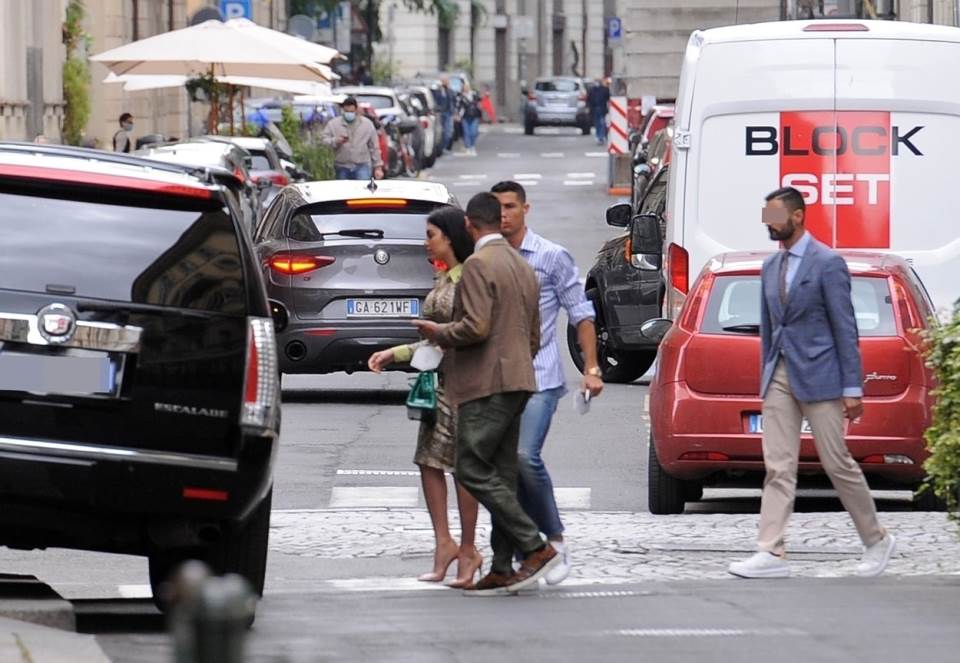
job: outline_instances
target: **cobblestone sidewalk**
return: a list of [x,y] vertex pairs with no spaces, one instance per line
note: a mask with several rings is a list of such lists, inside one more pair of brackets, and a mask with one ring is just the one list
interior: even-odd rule
[[[565,513],[566,536],[572,547],[574,566],[572,577],[598,583],[693,579],[728,578],[726,567],[730,561],[753,553],[758,515],[688,514],[677,516],[655,516],[643,513],[586,511]],[[422,509],[334,509],[307,511],[281,511],[273,513],[270,545],[274,552],[304,557],[334,559],[428,557],[432,552],[432,532],[427,512]],[[788,531],[788,557],[794,577],[831,577],[852,575],[862,550],[847,513],[795,513]],[[898,538],[898,549],[887,573],[896,575],[960,574],[960,543],[956,528],[942,513],[890,512],[881,514],[881,520]],[[478,541],[488,539],[489,521],[482,509]],[[458,527],[455,512],[450,514],[452,532]]]

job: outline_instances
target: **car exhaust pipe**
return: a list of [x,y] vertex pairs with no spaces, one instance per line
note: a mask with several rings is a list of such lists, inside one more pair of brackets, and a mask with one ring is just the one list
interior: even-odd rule
[[305,358],[307,353],[307,349],[304,343],[300,341],[292,341],[286,346],[285,351],[288,358],[293,361],[299,361]]

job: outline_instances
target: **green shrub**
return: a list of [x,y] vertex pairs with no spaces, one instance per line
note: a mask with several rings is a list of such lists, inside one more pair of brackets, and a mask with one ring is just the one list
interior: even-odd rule
[[317,141],[312,134],[305,134],[300,118],[296,114],[290,106],[284,106],[281,111],[281,121],[277,126],[292,148],[295,162],[307,173],[312,180],[329,180],[334,179],[334,153],[333,149]]
[[91,105],[89,93],[90,73],[86,58],[80,55],[82,50],[88,50],[91,44],[91,38],[81,27],[86,12],[82,0],[71,0],[66,9],[66,19],[62,25],[63,42],[66,48],[66,59],[62,67],[62,80],[64,105],[62,134],[65,144],[80,145],[91,110]]
[[924,464],[929,478],[929,489],[946,502],[951,518],[958,521],[958,491],[960,487],[960,307],[956,307],[949,324],[938,326],[926,333],[927,349],[926,358],[928,364],[934,371],[938,386],[935,392],[936,401],[933,412],[932,424],[925,435],[931,455]]

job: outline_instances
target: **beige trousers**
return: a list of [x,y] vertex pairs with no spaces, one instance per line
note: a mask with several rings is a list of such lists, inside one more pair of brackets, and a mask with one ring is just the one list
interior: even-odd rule
[[806,403],[798,401],[791,390],[785,363],[780,361],[775,371],[763,403],[763,451],[766,470],[761,507],[758,549],[780,555],[784,553],[784,537],[788,520],[794,508],[802,422],[803,416],[809,421],[820,461],[835,488],[844,507],[849,513],[864,545],[869,546],[878,543],[886,533],[878,521],[875,505],[862,471],[850,454],[844,439],[844,411],[841,399]]

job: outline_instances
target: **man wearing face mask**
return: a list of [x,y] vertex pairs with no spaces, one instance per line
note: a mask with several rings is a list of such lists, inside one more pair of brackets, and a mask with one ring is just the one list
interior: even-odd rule
[[118,121],[121,128],[113,135],[113,149],[115,152],[128,153],[132,152],[132,142],[129,135],[134,126],[133,116],[130,113],[126,112],[121,114]]
[[862,472],[845,445],[845,418],[855,423],[863,414],[863,377],[857,325],[851,298],[851,278],[843,257],[815,239],[805,229],[805,203],[799,191],[788,187],[769,193],[762,217],[771,240],[782,243],[782,249],[764,260],[761,281],[761,349],[762,445],[766,474],[762,495],[757,554],[729,565],[729,573],[746,578],[784,578],[791,572],[784,558],[787,521],[793,510],[803,421],[809,422],[819,460],[853,521],[866,550],[855,572],[864,577],[883,573],[895,549],[895,537],[880,525],[874,502]]
[[382,162],[376,129],[371,121],[358,113],[358,103],[354,97],[347,97],[341,104],[342,114],[328,122],[323,131],[322,142],[335,150],[334,166],[336,179],[369,180],[372,175],[379,180],[383,177]]

